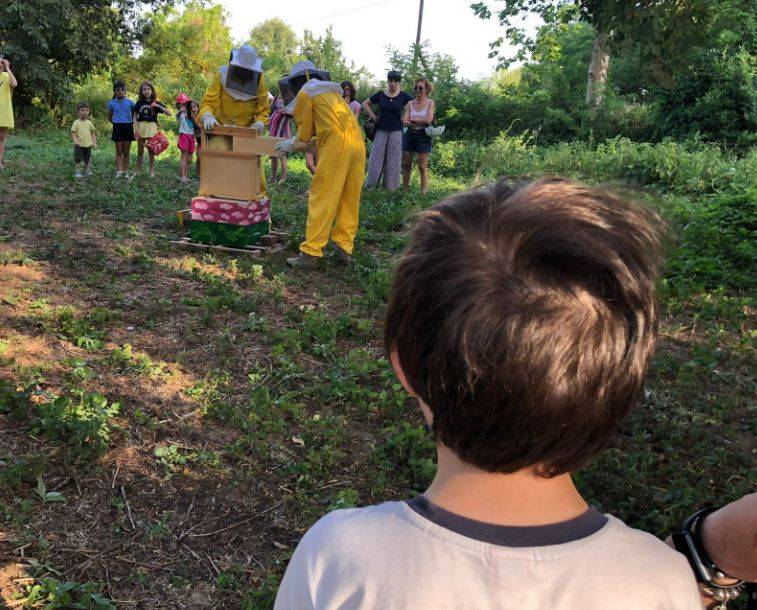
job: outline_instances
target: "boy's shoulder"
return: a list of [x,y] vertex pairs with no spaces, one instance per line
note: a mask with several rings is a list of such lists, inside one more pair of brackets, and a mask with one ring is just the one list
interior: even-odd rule
[[608,546],[612,550],[617,550],[625,556],[626,552],[630,555],[623,560],[625,561],[636,562],[642,570],[652,571],[657,568],[654,566],[664,565],[673,571],[681,573],[691,578],[691,570],[685,557],[657,537],[645,531],[634,528],[615,517],[608,515],[611,535]]
[[416,555],[430,561],[446,553],[477,562],[482,555],[502,561],[550,563],[556,561],[574,565],[579,572],[582,567],[591,566],[590,571],[601,572],[605,568],[612,572],[621,567],[631,581],[638,579],[662,583],[668,581],[686,587],[692,580],[691,570],[685,558],[652,534],[631,527],[611,515],[607,515],[607,523],[599,531],[582,539],[564,544],[516,548],[492,545],[440,527],[415,513],[406,502],[393,501],[361,508],[336,510],[321,518],[305,535],[302,542],[308,555],[317,562],[329,563],[335,559],[342,565],[352,563],[357,570],[365,561],[364,552],[367,547],[376,555],[387,559],[397,553]]
[[397,501],[391,501],[380,504],[357,508],[341,509],[330,512],[315,523],[307,532],[303,538],[305,545],[311,549],[328,549],[329,553],[341,554],[346,549],[353,547],[356,539],[365,540],[375,537],[379,539],[391,537],[393,532],[402,529],[407,521],[403,518],[406,508],[406,503]]
[[[618,604],[618,608],[662,608],[678,610],[700,608],[697,588],[686,559],[652,535],[632,528],[610,515],[601,529],[583,538],[562,544],[522,547],[491,544],[442,527],[418,514],[405,502],[388,502],[363,508],[337,510],[320,519],[304,536],[294,555],[283,584],[282,602],[277,608],[299,608],[304,606],[285,602],[306,591],[308,596],[324,600],[363,599],[364,604],[352,607],[361,608],[379,607],[378,601],[390,585],[395,588],[395,604],[382,607],[408,607],[411,600],[429,602],[424,607],[461,599],[460,583],[465,582],[476,590],[478,608],[498,608],[503,595],[515,595],[526,581],[537,581],[540,585],[530,587],[532,599],[521,607],[558,607],[550,604],[556,599],[562,599],[564,609],[585,596],[585,582],[596,582],[595,593],[599,598],[633,592],[631,601]],[[584,607],[595,609],[603,606],[592,602]]]
[[[313,525],[303,539],[308,547],[323,549],[339,554],[346,548],[354,548],[354,540],[373,541],[380,545],[391,545],[394,538],[405,539],[409,536],[416,536],[474,553],[486,550],[487,554],[498,554],[496,547],[439,526],[420,516],[403,501],[391,501],[385,503],[358,508],[336,510],[324,516]],[[631,527],[612,515],[607,515],[607,524],[595,533],[574,543],[521,548],[499,547],[505,555],[520,556],[525,548],[530,549],[529,554],[554,558],[586,552],[611,559],[617,553],[630,554],[631,558],[623,560],[636,564],[639,571],[660,569],[664,565],[675,571],[691,574],[685,558],[652,534]]]

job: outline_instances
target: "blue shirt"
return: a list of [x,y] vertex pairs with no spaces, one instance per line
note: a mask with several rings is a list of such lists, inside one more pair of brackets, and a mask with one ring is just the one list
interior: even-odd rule
[[127,98],[120,99],[114,98],[107,102],[107,109],[112,112],[112,123],[132,123],[132,111],[134,107],[134,102]]

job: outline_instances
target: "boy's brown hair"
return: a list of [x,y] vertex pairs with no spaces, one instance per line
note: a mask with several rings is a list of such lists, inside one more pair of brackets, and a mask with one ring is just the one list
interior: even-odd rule
[[607,192],[563,179],[548,178],[516,188],[505,182],[452,196],[421,214],[409,245],[395,273],[389,301],[385,333],[387,351],[395,350],[408,382],[433,413],[433,434],[465,461],[487,471],[509,473],[534,465],[542,476],[553,476],[581,468],[605,447],[640,393],[655,340],[658,313],[655,294],[664,224],[656,214]]

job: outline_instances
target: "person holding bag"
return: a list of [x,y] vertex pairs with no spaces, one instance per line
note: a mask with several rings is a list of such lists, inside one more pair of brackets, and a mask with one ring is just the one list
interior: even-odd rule
[[[403,132],[402,115],[405,105],[414,98],[401,89],[401,73],[395,70],[390,70],[387,75],[388,85],[385,90],[376,92],[367,100],[363,101],[363,107],[370,119],[376,123],[376,131],[368,162],[368,174],[366,180],[366,186],[370,188],[377,186],[383,174],[383,186],[391,191],[399,189],[402,158],[402,140]],[[379,116],[374,111],[370,104],[379,105]]]
[[407,128],[403,137],[403,158],[402,162],[403,176],[403,190],[408,192],[412,168],[413,154],[417,152],[422,194],[426,194],[428,190],[428,158],[432,148],[432,137],[426,133],[426,128],[433,123],[435,114],[435,102],[429,97],[434,88],[426,79],[421,78],[416,80],[414,87],[416,98],[406,106],[403,118],[403,125]]
[[138,143],[136,166],[136,174],[139,175],[142,167],[145,147],[148,151],[149,163],[149,177],[154,179],[155,153],[152,146],[148,146],[148,142],[159,133],[158,114],[162,113],[172,117],[171,112],[158,101],[155,89],[151,82],[145,81],[140,86],[138,99],[132,111],[134,123],[134,132]]

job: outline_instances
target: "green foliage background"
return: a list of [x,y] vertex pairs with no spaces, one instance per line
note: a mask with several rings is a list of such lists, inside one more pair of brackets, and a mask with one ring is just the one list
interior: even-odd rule
[[[175,183],[178,160],[175,138],[157,164],[157,176],[113,183],[111,146],[94,151],[94,176],[86,182],[73,180],[68,126],[78,100],[90,102],[102,141],[106,132],[105,109],[114,78],[125,78],[132,98],[142,80],[151,80],[166,104],[181,90],[198,99],[233,44],[224,8],[213,2],[157,0],[80,1],[0,2],[0,52],[9,55],[21,83],[14,98],[19,131],[10,137],[2,183],[9,191],[0,221],[0,238],[19,247],[2,251],[0,265],[29,270],[53,268],[80,308],[59,302],[49,282],[36,282],[32,294],[10,291],[3,301],[17,312],[7,321],[33,338],[54,338],[68,355],[56,363],[17,364],[11,340],[0,340],[0,363],[11,371],[12,381],[0,381],[0,415],[36,444],[0,456],[0,523],[22,549],[45,562],[22,593],[29,606],[111,608],[98,572],[79,573],[81,583],[64,580],[44,534],[79,536],[92,548],[123,536],[124,555],[153,561],[157,553],[172,556],[190,511],[152,513],[169,479],[228,483],[215,511],[258,512],[259,491],[272,488],[283,525],[264,535],[278,542],[254,563],[208,548],[222,568],[215,577],[214,607],[270,608],[286,562],[304,530],[328,510],[411,496],[425,487],[434,473],[434,448],[378,346],[393,264],[406,242],[412,215],[451,193],[505,176],[518,179],[553,173],[613,186],[664,211],[673,231],[660,292],[665,328],[642,403],[625,422],[616,444],[576,477],[582,492],[598,507],[662,537],[696,507],[730,501],[753,489],[754,385],[754,295],[757,288],[757,90],[757,19],[752,0],[658,2],[643,16],[604,12],[599,5],[625,7],[629,2],[498,0],[475,5],[505,23],[521,11],[537,12],[545,22],[531,37],[516,28],[502,32],[520,47],[520,63],[473,82],[460,77],[454,57],[436,52],[430,44],[386,49],[386,66],[402,70],[407,91],[419,75],[434,83],[438,117],[448,131],[433,144],[430,193],[393,193],[373,189],[363,194],[354,265],[339,268],[326,260],[316,286],[285,270],[284,254],[249,261],[206,252],[175,268],[166,262],[177,258],[166,238],[177,234],[174,213],[197,189]],[[305,57],[331,72],[333,80],[352,79],[362,100],[385,83],[354,63],[332,29],[299,37],[284,20],[273,19],[254,25],[247,38],[263,55],[271,89],[294,62]],[[147,570],[130,583],[127,564],[108,593],[114,600],[149,595],[186,601],[186,588],[207,586],[207,565],[186,555],[180,571]],[[294,156],[286,185],[271,185],[274,226],[291,232],[292,247],[304,236],[304,197],[311,176]],[[65,515],[85,513],[81,499],[53,485],[79,471],[103,472],[106,483],[83,491],[102,495],[115,523],[73,527]],[[128,524],[126,493],[113,497],[114,475],[99,462],[113,449],[133,448],[137,438],[147,473],[129,492],[135,514],[155,516]],[[585,101],[587,67],[596,33],[610,24],[618,32],[612,42],[608,89],[601,109],[589,114]],[[181,370],[193,371],[193,381],[182,393],[202,423],[201,435],[190,434],[192,423],[163,412],[141,393],[155,381],[172,382]],[[178,351],[155,345],[155,329],[182,319]],[[695,31],[680,29],[686,20],[669,7],[679,5],[702,20]],[[127,380],[117,390],[100,380]],[[107,239],[107,251],[91,240]],[[679,28],[669,41],[657,38]]]

